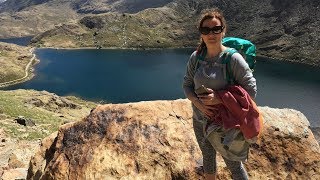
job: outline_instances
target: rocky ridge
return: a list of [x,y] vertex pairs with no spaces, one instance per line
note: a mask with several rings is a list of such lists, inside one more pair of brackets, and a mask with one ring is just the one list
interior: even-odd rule
[[[62,37],[61,35],[66,33],[51,34],[34,41],[36,45],[53,47],[57,46],[68,47],[81,47],[85,46],[101,48],[119,47],[124,48],[156,48],[179,47],[196,47],[199,35],[196,29],[197,22],[200,14],[205,8],[212,7],[218,7],[224,11],[229,24],[227,36],[237,36],[249,39],[257,45],[258,51],[258,55],[314,65],[319,65],[318,48],[319,44],[318,37],[320,33],[318,29],[320,14],[318,13],[319,1],[310,0],[302,2],[297,2],[293,5],[286,1],[279,2],[274,0],[264,1],[252,1],[248,0],[239,2],[233,1],[223,2],[217,2],[182,0],[176,0],[163,7],[154,9],[147,9],[134,14],[102,14],[98,16],[89,16],[82,18],[76,26],[82,29],[84,34],[65,35]],[[67,44],[53,42],[58,38],[67,40]],[[317,14],[313,18],[309,14],[309,10]],[[55,31],[60,30],[64,27],[57,27]],[[250,9],[248,9],[248,4],[251,4]],[[45,44],[40,44],[42,39]]]
[[29,164],[30,158],[40,146],[41,139],[57,131],[58,127],[63,124],[78,120],[89,114],[90,110],[98,104],[84,101],[75,97],[60,97],[54,94],[45,91],[23,90],[14,90],[12,91],[0,91],[0,179],[6,180],[19,179],[25,179],[27,175],[27,171]]
[[[122,178],[137,179],[202,179],[201,168],[200,152],[195,140],[192,128],[192,116],[191,105],[188,100],[176,100],[174,101],[156,101],[122,104],[109,104],[97,106],[84,120],[64,125],[60,128],[58,133],[44,139],[40,148],[30,162],[28,173],[28,179],[92,179],[100,178],[118,179]],[[250,179],[320,179],[320,148],[309,128],[309,123],[303,114],[297,111],[289,109],[274,109],[266,107],[260,107],[265,119],[264,130],[259,142],[252,146],[249,157],[249,161],[245,164],[248,170]],[[218,162],[218,179],[231,179],[230,175],[219,155]]]
[[[13,91],[0,91],[0,177],[3,179],[24,179],[27,175],[27,171],[30,159],[38,150],[40,144],[42,144],[42,149],[46,149],[52,145],[52,141],[58,136],[55,133],[41,142],[41,139],[56,131],[61,124],[70,123],[64,126],[74,125],[72,122],[83,124],[79,127],[85,127],[83,123],[87,123],[89,119],[85,120],[80,120],[89,114],[91,109],[97,106],[95,103],[84,101],[74,97],[60,97],[54,94],[44,91],[17,90]],[[150,149],[161,149],[156,152],[162,152],[167,159],[170,159],[169,165],[174,165],[181,153],[174,150],[186,146],[194,146],[194,151],[195,155],[190,160],[186,161],[186,165],[191,166],[187,163],[195,163],[188,176],[201,173],[201,162],[198,157],[199,150],[196,144],[191,144],[190,141],[195,143],[193,132],[190,121],[192,114],[188,100],[178,100],[176,101],[161,101],[121,104],[117,105],[109,104],[96,108],[93,112],[102,112],[107,111],[106,115],[107,121],[116,125],[109,128],[114,134],[107,137],[102,137],[101,142],[109,142],[108,138],[116,137],[115,144],[111,145],[100,145],[99,147],[112,146],[112,155],[114,155],[114,148],[118,149],[122,147],[139,147],[143,144],[145,144],[139,152],[147,153]],[[263,162],[263,167],[279,167],[279,173],[286,174],[287,171],[282,172],[281,164],[294,163],[294,171],[298,172],[304,170],[296,161],[292,162],[285,158],[302,155],[292,155],[292,151],[299,152],[309,146],[305,141],[311,140],[310,144],[314,143],[313,136],[308,127],[309,125],[302,114],[293,110],[289,110],[273,109],[265,107],[261,107],[266,118],[265,129],[267,129],[265,135],[265,144],[254,147],[253,153],[257,147],[261,153],[266,155],[270,162],[266,165],[267,160],[258,159]],[[222,179],[230,177],[220,156],[218,156],[219,166],[222,173],[218,176]],[[158,159],[159,155],[149,152],[159,162],[168,163],[162,158]],[[115,178],[124,175],[120,173],[117,176],[119,169],[113,169],[112,171]],[[88,128],[90,129],[84,137],[91,137],[90,132],[103,129]],[[314,128],[313,134],[319,139],[319,129]],[[24,119],[32,122],[18,124],[18,119]],[[288,155],[279,153],[279,156],[275,150],[288,151]],[[259,169],[261,165],[253,165],[256,163],[249,163]],[[164,145],[159,146],[158,137]],[[150,141],[146,142],[145,136],[150,137]],[[251,170],[251,176],[256,177],[255,173]],[[128,131],[133,132],[130,136],[125,133]],[[124,154],[131,153],[130,149]],[[123,167],[123,164],[119,163],[119,167]],[[165,151],[160,148],[165,146]],[[104,117],[100,121],[105,122]],[[268,124],[273,124],[270,128]],[[181,132],[181,128],[186,130]],[[79,132],[84,132],[78,128]],[[304,175],[298,177],[305,177],[305,173]],[[290,123],[286,122],[290,119]],[[167,146],[169,142],[171,146]],[[260,174],[265,172],[257,172]],[[78,137],[78,134],[73,137]],[[272,162],[276,159],[277,162]]]
[[0,22],[1,26],[0,31],[0,38],[31,36],[44,32],[53,28],[57,25],[61,25],[63,23],[72,23],[77,21],[81,15],[77,14],[70,6],[70,2],[66,1],[39,1],[31,0],[25,1],[15,0],[11,0],[0,4]]

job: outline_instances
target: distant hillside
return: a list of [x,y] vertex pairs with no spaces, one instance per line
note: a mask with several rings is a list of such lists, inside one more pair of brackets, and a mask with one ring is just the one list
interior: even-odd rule
[[47,2],[51,0],[8,0],[6,1],[0,5],[0,12],[13,12],[20,11],[26,8],[34,5],[46,3]]
[[[196,27],[199,16],[204,9],[218,7],[224,11],[228,22],[228,36],[237,36],[249,39],[257,45],[259,55],[272,57],[280,59],[284,59],[316,65],[320,64],[320,51],[319,47],[320,25],[320,0],[261,0],[255,1],[251,0],[235,1],[237,0],[221,1],[193,0],[158,0],[154,1],[140,0],[133,1],[129,0],[94,0],[90,1],[82,0],[51,0],[47,2],[39,0],[25,0],[23,4],[30,4],[18,11],[6,5],[6,11],[0,14],[0,21],[1,25],[0,36],[5,37],[14,36],[35,35],[44,32],[33,39],[33,45],[40,47],[87,47],[108,48],[112,47],[129,48],[143,48],[156,47],[160,48],[173,47],[196,47],[199,37]],[[10,2],[4,2],[0,7],[4,5]],[[10,0],[11,3],[20,1]]]
[[0,38],[18,37],[25,36],[35,35],[43,32],[53,28],[57,25],[64,23],[73,22],[78,20],[80,16],[76,12],[71,9],[69,2],[62,3],[54,0],[49,1],[46,3],[40,3],[45,1],[33,0],[8,0],[0,5],[0,25],[1,23],[0,32]]
[[[22,82],[33,76],[33,72],[32,74],[30,70],[31,66],[29,69],[27,67],[28,74],[26,74],[30,76],[25,77],[26,73],[26,66],[27,66],[29,62],[35,64],[35,61],[30,62],[30,61],[33,56],[31,52],[30,53],[31,48],[30,47],[20,46],[12,44],[0,42],[0,69],[1,67],[0,76],[0,87],[1,87],[14,84],[18,82]],[[7,83],[7,82],[11,82],[12,83]]]
[[51,29],[58,25],[65,23],[73,22],[77,21],[85,15],[98,14],[109,12],[122,13],[135,13],[145,9],[152,8],[161,7],[174,0],[117,0],[119,1],[111,0],[35,0],[9,0],[0,4],[0,38],[18,37],[25,36],[35,35]]
[[87,13],[97,14],[109,12],[130,13],[136,13],[145,9],[152,8],[162,7],[168,3],[174,1],[172,0],[120,0],[93,0],[89,1],[83,0],[75,0],[77,1],[72,1],[71,6],[72,4],[73,9],[77,11],[78,13],[82,13],[89,14]]
[[122,13],[124,12],[131,13],[135,13],[148,8],[154,8],[163,6],[170,2],[174,1],[172,0],[127,0],[89,0],[91,1],[85,0],[10,0],[3,2],[6,0],[0,0],[0,3],[4,2],[0,7],[0,12],[15,12],[23,10],[27,8],[33,8],[33,6],[48,3],[52,3],[70,6],[74,10],[79,13],[83,13],[86,14],[90,13],[97,14],[108,12],[118,12]]

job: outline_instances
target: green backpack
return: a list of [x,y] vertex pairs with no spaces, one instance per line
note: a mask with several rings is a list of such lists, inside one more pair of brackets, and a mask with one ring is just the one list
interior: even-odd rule
[[234,78],[231,72],[231,65],[230,61],[233,54],[237,52],[241,54],[244,58],[248,64],[251,70],[253,71],[255,66],[256,60],[255,61],[256,53],[256,47],[253,43],[248,40],[234,37],[225,37],[227,38],[223,38],[222,43],[224,46],[229,47],[224,55],[225,56],[223,61],[222,62],[223,64],[227,64],[227,72],[226,76],[229,83],[230,84],[234,84]]
[[[255,59],[256,55],[256,47],[253,43],[248,40],[243,39],[235,37],[227,37],[222,39],[222,44],[227,47],[229,47],[223,55],[224,56],[224,60],[222,62],[223,64],[227,64],[227,70],[226,77],[229,84],[234,84],[235,81],[233,76],[231,72],[231,65],[230,61],[233,54],[237,52],[241,54],[244,58],[248,64],[251,70],[252,70],[253,72],[256,61]],[[205,50],[200,54],[198,55],[197,59],[200,60],[204,60],[206,54],[206,50]]]

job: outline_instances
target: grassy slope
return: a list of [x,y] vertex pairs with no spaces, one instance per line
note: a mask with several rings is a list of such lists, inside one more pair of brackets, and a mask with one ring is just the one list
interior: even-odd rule
[[[175,16],[171,8],[159,8],[157,9],[151,9],[145,10],[136,14],[126,14],[108,13],[100,15],[86,17],[87,21],[80,21],[80,23],[64,24],[39,36],[34,39],[34,46],[43,47],[41,46],[50,47],[99,47],[106,48],[110,47],[131,48],[154,48],[181,47],[194,45],[195,41],[193,38],[191,43],[185,39],[182,41],[178,38],[185,35],[185,31],[180,29],[175,20],[180,18]],[[87,27],[93,23],[97,26],[95,27]],[[168,24],[169,20],[173,22],[172,24]]]
[[6,43],[0,43],[0,70],[1,68],[0,75],[0,83],[1,83],[13,80],[18,79],[25,76],[25,68],[29,61],[32,56],[32,55],[29,50],[31,49],[28,47],[24,47]]
[[[60,97],[46,91],[22,90],[16,90],[12,91],[0,91],[0,125],[10,136],[15,138],[31,140],[45,137],[57,130],[60,125],[66,122],[70,122],[80,120],[84,117],[89,114],[90,110],[97,105],[96,103],[84,101],[75,97]],[[24,126],[17,123],[13,120],[19,116],[24,116],[24,117],[32,120],[37,126]]]
[[9,13],[5,12],[0,14],[0,22],[1,26],[0,31],[0,38],[9,37],[14,37],[35,35],[39,33],[53,28],[57,25],[62,23],[73,22],[77,20],[81,15],[78,14],[69,7],[69,3],[65,4],[61,4],[49,1],[49,3],[28,7],[19,12]]

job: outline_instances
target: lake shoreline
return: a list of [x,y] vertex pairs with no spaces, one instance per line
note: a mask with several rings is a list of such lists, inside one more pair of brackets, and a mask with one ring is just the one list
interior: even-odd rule
[[[185,98],[180,86],[185,70],[186,65],[191,53],[190,50],[175,50],[161,49],[153,51],[129,50],[98,50],[91,48],[86,48],[92,50],[55,50],[58,48],[39,48],[34,52],[40,60],[40,64],[36,66],[34,73],[36,74],[35,78],[25,83],[4,88],[4,90],[25,89],[30,89],[45,90],[49,92],[55,93],[60,96],[73,95],[91,101],[97,101],[101,100],[112,103],[116,103],[135,102],[147,100],[170,100],[178,98]],[[264,59],[259,59],[255,68],[255,76],[259,81],[260,96],[256,99],[260,106],[267,106],[281,108],[290,108],[299,110],[312,117],[310,120],[312,126],[319,127],[318,118],[316,115],[317,99],[320,86],[316,83],[319,79],[319,69],[290,63],[276,61]],[[124,73],[119,73],[119,69],[124,68]],[[274,93],[274,89],[279,89],[278,93]],[[163,88],[164,83],[169,88]],[[304,106],[302,102],[308,103]]]
[[103,48],[87,47],[81,47],[71,48],[55,47],[38,47],[35,49],[55,49],[60,50],[58,49],[67,50],[82,50],[91,49],[95,49],[100,50],[98,49],[105,50],[142,50],[140,51],[147,50],[162,50],[179,49],[192,49],[196,50],[196,48],[194,47],[178,47],[162,48],[150,48],[152,47],[147,48],[143,48],[125,47],[127,48],[121,47],[113,47]]
[[256,59],[257,58],[260,58],[268,60],[280,62],[284,62],[288,63],[297,64],[306,65],[312,67],[320,68],[320,64],[306,63],[302,62],[298,62],[293,60],[282,58],[275,58],[262,55],[257,55]]
[[[34,50],[32,50],[31,54],[35,56],[34,63],[32,63],[28,70],[30,74],[22,80],[12,83],[7,84],[9,85],[4,85],[0,86],[0,89],[5,87],[9,87],[13,85],[19,84],[30,80],[35,76],[34,71],[34,66],[40,62],[40,59],[37,59],[36,56],[35,51],[39,49],[43,49],[68,50],[84,50],[88,49],[93,50],[93,49],[110,50],[130,50],[139,51],[158,50],[172,50],[179,49],[183,50],[184,49],[188,50],[188,49],[192,50],[192,49],[196,50],[196,48],[194,47],[182,47],[162,48],[137,48],[111,47],[105,48],[85,47],[70,48],[50,47],[30,47]],[[283,62],[295,64],[300,64],[310,66],[311,69],[313,67],[320,68],[320,64],[312,64],[300,62],[297,62],[293,60],[281,58],[275,58],[262,55],[257,55],[256,59],[261,58],[267,60],[269,60],[279,62]],[[9,82],[4,82],[0,84],[5,84]],[[17,80],[13,80],[11,81],[15,81]]]
[[[152,47],[147,48],[121,47],[109,47],[105,48],[85,47],[68,48],[60,47],[39,47],[35,49],[53,49],[60,50],[58,49],[67,50],[81,50],[92,49],[111,50],[140,50],[142,51],[147,50],[145,51],[152,50],[164,50],[185,49],[196,50],[196,47],[177,47],[159,48],[150,48]],[[320,68],[320,64],[313,63],[299,62],[298,62],[294,60],[282,58],[278,58],[261,55],[257,55],[256,58],[263,58],[268,60],[284,62],[299,64],[306,65],[313,67],[315,67]]]
[[34,71],[34,66],[40,62],[40,60],[36,58],[35,49],[37,48],[32,48],[31,47],[30,52],[32,56],[30,59],[29,63],[26,66],[25,71],[26,75],[23,77],[18,79],[12,80],[5,82],[0,83],[0,89],[3,88],[8,87],[22,83],[30,80],[35,76]]

